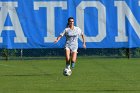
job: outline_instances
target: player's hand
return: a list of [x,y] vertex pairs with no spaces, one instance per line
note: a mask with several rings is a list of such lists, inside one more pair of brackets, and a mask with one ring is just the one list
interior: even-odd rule
[[86,48],[86,44],[84,42],[83,47],[85,50]]
[[54,43],[57,43],[58,41],[59,40],[55,40]]

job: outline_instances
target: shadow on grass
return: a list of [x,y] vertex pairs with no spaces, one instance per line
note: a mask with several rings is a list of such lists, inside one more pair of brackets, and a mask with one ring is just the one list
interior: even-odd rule
[[14,77],[18,76],[16,77],[22,77],[35,76],[51,76],[51,74],[6,74],[4,75],[0,75],[0,77],[8,76],[9,78],[9,76]]

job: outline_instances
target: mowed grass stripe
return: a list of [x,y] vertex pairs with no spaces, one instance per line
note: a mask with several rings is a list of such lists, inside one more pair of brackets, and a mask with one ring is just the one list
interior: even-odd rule
[[140,91],[140,75],[139,73],[140,69],[140,65],[139,58],[134,59],[130,59],[120,58],[119,59],[113,58],[96,58],[92,57],[88,58],[83,57],[79,57],[77,60],[76,67],[72,70],[73,72],[71,76],[67,77],[62,74],[63,70],[65,66],[65,61],[63,58],[58,60],[57,59],[51,60],[17,60],[1,61],[0,64],[0,93],[139,93]]

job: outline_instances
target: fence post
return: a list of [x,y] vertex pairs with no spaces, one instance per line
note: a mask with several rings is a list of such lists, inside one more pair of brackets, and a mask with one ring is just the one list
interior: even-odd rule
[[126,48],[126,55],[129,60],[131,57],[131,49],[130,48]]
[[23,49],[21,49],[20,54],[21,60],[23,56]]
[[4,48],[2,54],[3,57],[5,57],[5,60],[8,60],[8,49]]

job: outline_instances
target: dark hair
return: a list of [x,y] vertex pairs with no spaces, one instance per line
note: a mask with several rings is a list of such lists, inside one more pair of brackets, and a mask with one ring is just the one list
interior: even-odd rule
[[70,19],[74,19],[73,20],[75,19],[73,17],[69,17],[68,20],[69,23]]
[[74,18],[73,17],[69,17],[68,20],[68,22],[66,26],[67,27],[69,26],[69,22],[71,18],[72,19],[74,20]]

